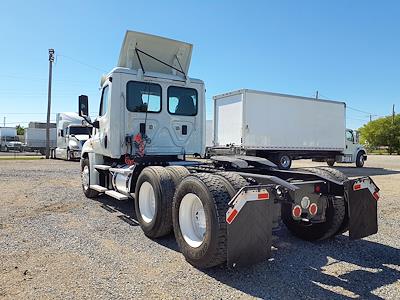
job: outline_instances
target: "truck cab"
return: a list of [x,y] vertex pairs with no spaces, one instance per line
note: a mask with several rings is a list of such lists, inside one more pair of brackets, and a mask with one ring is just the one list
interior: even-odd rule
[[119,59],[118,66],[101,79],[101,94],[98,117],[96,118],[94,134],[84,146],[82,155],[86,156],[90,153],[96,153],[98,158],[102,160],[100,156],[118,159],[127,156],[139,156],[180,157],[190,154],[204,154],[205,133],[203,130],[205,122],[205,90],[203,81],[187,77],[192,49],[192,45],[168,39],[161,38],[130,31],[126,34]]
[[355,162],[357,167],[363,167],[365,162],[367,159],[367,154],[366,150],[359,142],[359,135],[358,131],[350,129],[346,129],[345,134],[345,148],[342,154],[344,154],[336,158],[336,161],[341,162]]
[[59,113],[56,118],[57,126],[57,146],[55,149],[51,149],[51,156],[54,158],[59,158],[69,160],[79,159],[80,158],[83,145],[89,138],[91,134],[92,127],[88,125],[86,121],[76,113]]

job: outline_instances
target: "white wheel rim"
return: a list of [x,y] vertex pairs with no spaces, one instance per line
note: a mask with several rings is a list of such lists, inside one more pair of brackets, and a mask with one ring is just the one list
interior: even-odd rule
[[153,220],[155,213],[155,195],[154,190],[152,186],[149,182],[145,181],[140,187],[139,192],[139,208],[141,216],[144,222],[149,223]]
[[206,219],[203,205],[199,197],[193,193],[189,193],[184,196],[181,202],[179,209],[179,221],[180,229],[184,239],[191,247],[196,248],[200,246],[203,242],[206,231]]
[[85,190],[87,190],[89,187],[89,168],[86,164],[86,166],[84,166],[82,173],[82,184]]

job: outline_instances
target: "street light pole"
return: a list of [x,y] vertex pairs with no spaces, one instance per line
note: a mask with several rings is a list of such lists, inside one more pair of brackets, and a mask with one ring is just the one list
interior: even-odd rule
[[50,120],[51,102],[51,98],[52,78],[52,65],[54,61],[54,53],[55,53],[54,49],[49,49],[49,72],[48,93],[48,99],[47,114],[46,135],[46,159],[49,159],[50,155]]

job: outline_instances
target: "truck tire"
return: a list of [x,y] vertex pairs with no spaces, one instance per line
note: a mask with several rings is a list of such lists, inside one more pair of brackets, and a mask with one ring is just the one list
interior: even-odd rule
[[175,187],[177,187],[183,179],[185,177],[191,173],[189,171],[186,167],[182,166],[167,166],[165,169],[168,171],[175,185]]
[[[302,239],[312,241],[319,240],[323,240],[337,235],[344,225],[345,227],[347,206],[345,202],[344,197],[328,196],[328,205],[325,213],[326,221],[322,223],[314,223],[294,220],[292,216],[292,204],[283,204],[281,213],[283,222],[292,234]],[[343,180],[337,177],[339,171],[325,167],[319,168],[308,168],[300,169],[317,175],[342,181]],[[327,169],[334,170],[334,172],[327,171]]]
[[220,176],[204,173],[199,173],[186,176],[179,186],[175,194],[173,202],[173,225],[175,237],[181,251],[187,261],[194,266],[198,268],[208,268],[216,266],[225,262],[227,257],[227,234],[226,213],[228,209],[228,203],[230,200],[230,196],[226,187],[226,183]]
[[88,158],[84,158],[82,163],[81,172],[81,179],[83,191],[86,197],[89,198],[96,198],[99,194],[100,193],[92,189],[90,189],[90,169],[89,160]]
[[[337,180],[338,181],[344,182],[349,180],[348,176],[338,170],[332,168],[326,167],[322,167],[320,168],[331,174],[331,176]],[[345,216],[342,224],[338,230],[335,234],[336,235],[342,234],[343,233],[349,230],[349,219],[348,204],[346,201],[345,206]]]
[[289,170],[291,166],[292,162],[292,160],[290,156],[286,154],[282,153],[280,153],[276,155],[274,160],[273,161],[278,167],[279,169],[284,170]]
[[360,150],[357,154],[356,159],[356,167],[360,168],[363,167],[365,162],[364,157],[364,153],[361,151]]
[[239,190],[243,187],[248,185],[248,183],[243,177],[236,173],[232,172],[216,172],[215,175],[218,176],[222,177],[227,183],[227,188],[231,198],[233,198]]
[[335,163],[335,160],[333,159],[329,159],[326,161],[328,166],[333,167]]
[[145,235],[151,238],[156,238],[164,236],[170,233],[172,228],[172,203],[175,187],[174,183],[168,171],[164,167],[158,166],[152,166],[144,168],[138,178],[135,189],[135,210],[137,219]]

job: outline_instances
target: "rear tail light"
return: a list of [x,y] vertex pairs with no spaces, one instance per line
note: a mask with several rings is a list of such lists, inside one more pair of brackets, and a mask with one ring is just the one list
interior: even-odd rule
[[293,207],[292,213],[294,217],[299,218],[301,216],[302,210],[300,206],[298,205],[297,205]]
[[319,184],[315,184],[314,188],[314,192],[316,193],[320,193],[321,191],[321,186]]
[[309,207],[309,213],[314,216],[315,215],[317,214],[318,208],[317,204],[316,203],[312,203]]

